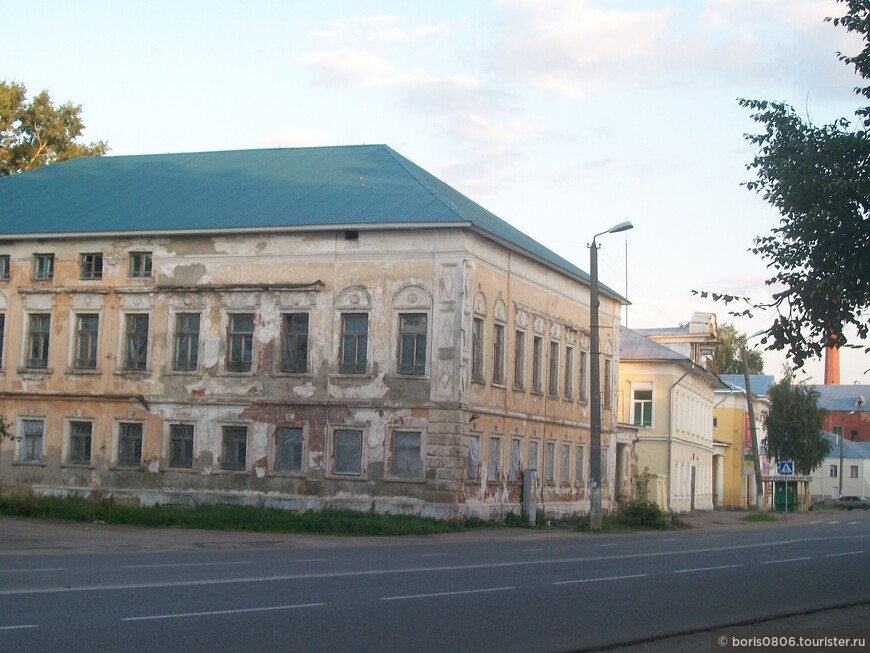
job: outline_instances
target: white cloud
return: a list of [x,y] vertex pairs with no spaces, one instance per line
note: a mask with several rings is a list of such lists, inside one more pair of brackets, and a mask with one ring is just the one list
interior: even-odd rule
[[312,52],[301,56],[297,60],[309,67],[312,71],[316,81],[321,83],[338,82],[343,82],[363,85],[376,83],[386,75],[393,71],[393,66],[388,60],[369,52],[354,50],[345,49],[341,50]]

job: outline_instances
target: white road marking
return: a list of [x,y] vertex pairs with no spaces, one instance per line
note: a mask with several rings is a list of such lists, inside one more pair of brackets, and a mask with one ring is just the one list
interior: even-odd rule
[[608,577],[584,579],[554,582],[553,585],[560,585],[573,584],[597,582],[619,580],[646,577],[650,574],[636,574],[630,575]]
[[605,543],[600,545],[603,547],[613,547],[618,546],[618,543]]
[[38,628],[38,625],[16,625],[14,626],[0,626],[0,630],[6,630],[23,629]]
[[517,589],[513,586],[508,587],[488,588],[469,590],[445,592],[441,593],[433,593],[410,595],[401,596],[383,597],[379,600],[386,601],[406,600],[413,599],[438,597],[482,593],[506,591]]
[[14,569],[0,570],[0,573],[29,573],[46,572],[67,571],[69,568],[35,568],[31,569]]
[[696,572],[718,570],[722,569],[737,568],[743,566],[740,564],[735,564],[731,565],[727,565],[697,568],[674,570],[673,573],[691,573]]
[[836,557],[852,555],[857,555],[862,554],[865,552],[863,551],[854,551],[850,552],[847,552],[831,554],[826,554],[825,558],[826,557]]
[[302,608],[319,607],[325,606],[325,603],[313,603],[309,604],[305,604],[274,606],[255,608],[239,609],[190,613],[185,613],[132,617],[122,618],[121,621],[134,621],[151,620],[195,617],[259,612],[268,611],[286,610]]
[[216,566],[239,565],[246,565],[252,563],[249,561],[237,561],[233,562],[219,562],[197,563],[175,563],[155,564],[133,565],[125,565],[120,568],[127,569],[161,568],[182,567],[193,567]]
[[772,564],[788,563],[793,562],[811,560],[813,557],[800,557],[798,558],[786,559],[769,561],[765,561],[761,563],[765,565]]
[[421,554],[421,557],[427,558],[442,557],[446,557],[450,554],[446,553],[430,553],[426,554]]

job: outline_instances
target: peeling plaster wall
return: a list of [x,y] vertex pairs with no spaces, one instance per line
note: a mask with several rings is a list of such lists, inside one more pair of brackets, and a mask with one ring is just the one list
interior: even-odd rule
[[[475,514],[489,518],[520,511],[521,482],[511,479],[511,438],[523,439],[521,469],[529,468],[529,442],[557,443],[555,480],[541,480],[535,496],[548,516],[588,510],[588,460],[577,478],[575,454],[583,445],[588,459],[588,404],[580,400],[577,362],[572,395],[530,392],[529,385],[520,390],[513,385],[513,335],[516,326],[560,344],[560,352],[588,350],[588,287],[482,238],[457,229],[360,232],[358,238],[346,238],[344,232],[28,241],[0,244],[12,256],[12,279],[0,283],[0,309],[7,315],[0,380],[0,412],[20,428],[22,418],[45,420],[43,455],[40,462],[22,462],[20,444],[4,443],[0,452],[0,483],[6,488],[29,488],[45,493],[88,492],[146,503],[236,502],[275,505],[294,510],[331,506],[437,516]],[[426,372],[418,377],[398,373],[399,313],[425,314],[427,321]],[[296,312],[309,315],[308,370],[303,374],[282,372],[282,314]],[[342,313],[368,315],[367,367],[364,375],[341,374]],[[469,435],[503,438],[498,480],[468,480]],[[227,364],[230,316],[239,313],[254,315],[251,371],[233,372]],[[396,478],[392,473],[392,434],[403,429],[421,433],[420,478]],[[200,315],[197,370],[174,370],[176,316],[186,312]],[[149,315],[147,367],[136,371],[124,370],[125,315]],[[100,316],[97,369],[75,369],[76,316],[83,313]],[[50,360],[47,370],[26,368],[29,314],[51,314]],[[362,467],[358,476],[335,474],[335,429],[363,430]],[[301,428],[305,436],[301,473],[275,471],[277,428]],[[128,468],[118,464],[119,424],[130,421],[143,424],[142,463]],[[187,470],[170,467],[170,427],[175,423],[195,426],[193,462]],[[222,425],[247,427],[245,469],[223,470]],[[471,324],[476,310],[483,310],[486,323],[485,381],[470,380]],[[90,463],[69,464],[70,420],[93,423]],[[602,352],[618,352],[619,303],[602,296]],[[492,384],[492,333],[495,322],[505,325],[505,384]],[[31,271],[33,252],[55,253],[54,280],[33,281]],[[103,252],[103,279],[81,280],[79,257],[82,252]],[[153,274],[144,280],[129,277],[129,252],[152,252]],[[616,451],[612,410],[603,415],[603,442],[608,451],[608,480],[614,475]],[[562,443],[571,444],[570,474],[563,481],[559,457]],[[604,505],[613,506],[612,482],[604,482]],[[482,443],[480,464],[485,471],[490,460]]]

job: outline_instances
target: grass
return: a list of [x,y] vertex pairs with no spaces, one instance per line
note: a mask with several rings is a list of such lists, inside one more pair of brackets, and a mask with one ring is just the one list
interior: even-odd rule
[[126,505],[108,501],[97,502],[77,497],[43,497],[29,495],[25,496],[0,496],[0,515],[19,517],[153,527],[182,528],[279,533],[374,536],[420,535],[458,531],[483,523],[478,520],[446,520],[404,515],[389,515],[330,509],[297,513],[279,509],[248,506],[207,505],[190,507],[155,505],[148,507]]
[[741,521],[752,522],[767,522],[782,521],[782,514],[769,512],[752,512],[743,517]]

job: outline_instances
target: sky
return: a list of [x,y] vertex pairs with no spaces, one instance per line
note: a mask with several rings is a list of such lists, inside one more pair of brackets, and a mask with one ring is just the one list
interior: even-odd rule
[[[728,315],[734,307],[693,296],[692,290],[719,291],[763,300],[769,297],[766,262],[749,252],[755,237],[767,235],[780,219],[773,209],[742,185],[754,177],[746,167],[756,153],[743,135],[760,131],[737,98],[786,101],[817,125],[850,116],[861,103],[852,90],[861,80],[836,55],[860,51],[861,41],[822,19],[846,13],[834,0],[440,0],[431,3],[388,0],[105,1],[27,0],[26,22],[4,33],[0,79],[25,83],[31,95],[46,89],[56,103],[71,101],[82,106],[86,141],[106,140],[113,155],[385,143],[586,271],[592,236],[628,219],[634,230],[600,237],[600,280],[630,300],[623,322],[632,328],[668,327],[688,322],[695,311],[711,312],[751,336],[772,322],[773,311],[746,319]],[[870,357],[860,349],[841,352],[841,383],[870,383]],[[823,364],[815,360],[796,373],[799,381],[823,383]],[[765,372],[780,377],[786,358],[780,351],[765,354]]]

